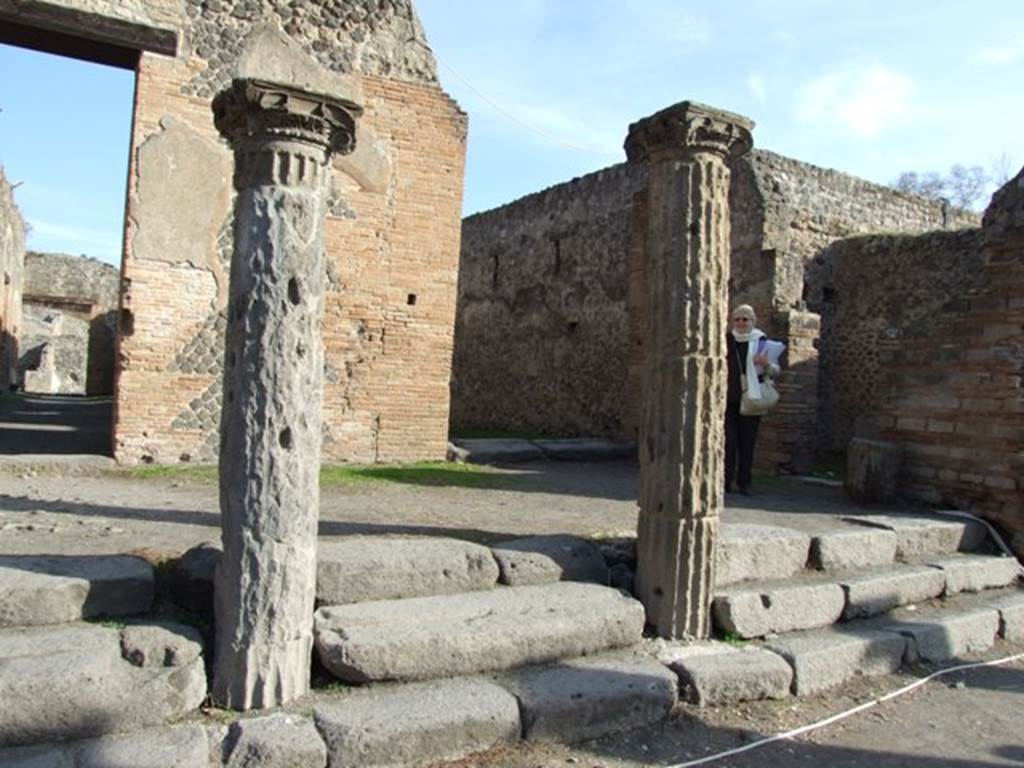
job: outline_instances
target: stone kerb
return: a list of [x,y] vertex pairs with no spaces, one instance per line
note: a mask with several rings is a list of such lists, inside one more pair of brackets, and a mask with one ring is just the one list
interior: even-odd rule
[[650,339],[644,368],[645,400],[639,443],[641,465],[637,592],[660,636],[706,638],[710,632],[710,603],[714,580],[715,545],[722,498],[723,427],[725,402],[725,341],[730,248],[727,158],[739,156],[750,149],[753,123],[746,118],[692,102],[682,102],[631,125],[625,146],[629,162],[648,164],[648,213],[645,253],[648,292],[645,298]]
[[316,536],[319,498],[318,473],[322,437],[324,246],[324,226],[331,153],[352,151],[360,107],[351,101],[257,80],[237,79],[213,101],[215,124],[234,149],[237,197],[225,348],[220,467],[223,557],[216,579],[215,606],[217,632],[213,695],[218,702],[235,709],[261,708],[284,703],[306,693],[309,687],[316,574]]

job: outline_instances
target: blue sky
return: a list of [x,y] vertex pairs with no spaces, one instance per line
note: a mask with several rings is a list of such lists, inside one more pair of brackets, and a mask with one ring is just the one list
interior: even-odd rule
[[[807,0],[743,0],[733,3],[699,4],[665,0],[515,0],[419,0],[416,5],[436,55],[443,86],[470,115],[470,127],[464,212],[480,211],[622,160],[622,143],[629,123],[674,102],[691,98],[754,118],[756,146],[884,183],[905,170],[946,172],[953,163],[989,167],[1002,155],[1009,157],[1016,171],[1024,162],[1024,4],[1018,0],[931,2],[896,0],[842,4]],[[118,262],[133,81],[132,73],[0,47],[0,161],[18,187],[16,199],[32,225],[30,248],[89,254]]]

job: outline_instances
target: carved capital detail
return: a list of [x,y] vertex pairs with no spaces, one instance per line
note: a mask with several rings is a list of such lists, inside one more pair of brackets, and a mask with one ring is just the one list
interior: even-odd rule
[[635,163],[664,158],[683,157],[698,153],[709,153],[722,158],[743,156],[752,148],[751,131],[755,123],[745,117],[694,102],[685,101],[654,114],[631,125],[625,143],[625,148],[628,160]]

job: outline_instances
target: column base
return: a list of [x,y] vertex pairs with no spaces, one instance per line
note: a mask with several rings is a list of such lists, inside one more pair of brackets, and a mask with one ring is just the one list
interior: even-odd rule
[[243,649],[219,649],[214,666],[213,700],[220,706],[241,711],[279,706],[309,693],[313,639],[310,635],[276,645],[252,645]]

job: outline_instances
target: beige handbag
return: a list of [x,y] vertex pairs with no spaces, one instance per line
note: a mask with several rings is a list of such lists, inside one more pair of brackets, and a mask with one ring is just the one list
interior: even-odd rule
[[[741,387],[742,393],[740,407],[740,415],[751,416],[762,416],[771,411],[777,404],[779,400],[779,394],[771,378],[766,375],[764,381],[760,383],[761,397],[756,399],[748,397],[748,386],[747,376],[741,373]],[[743,363],[737,349],[736,358],[740,371],[744,371],[746,367]]]

